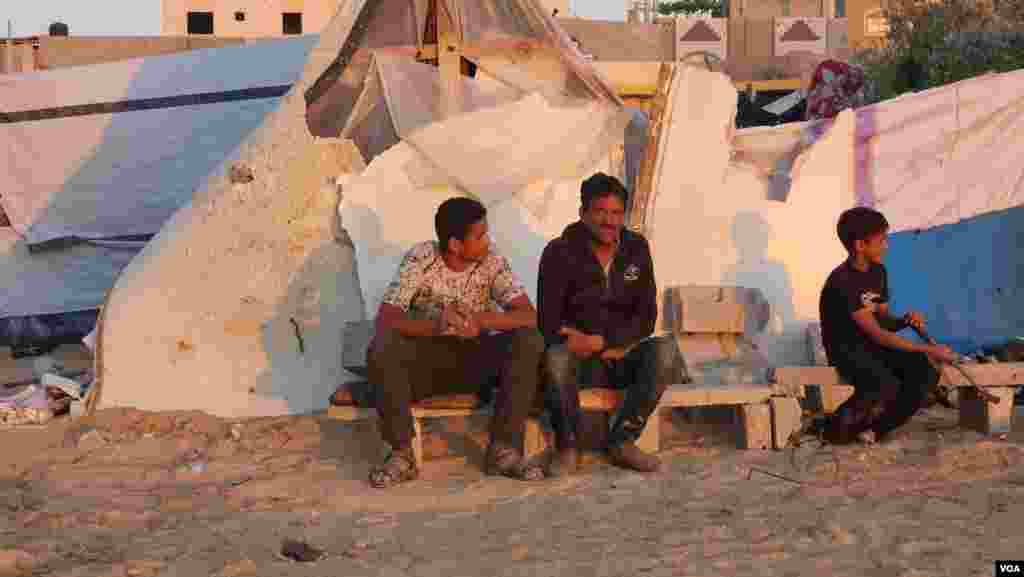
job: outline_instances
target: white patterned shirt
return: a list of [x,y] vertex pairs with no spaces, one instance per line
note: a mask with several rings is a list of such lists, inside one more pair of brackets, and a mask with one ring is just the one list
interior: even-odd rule
[[470,313],[499,312],[509,308],[511,302],[526,293],[518,277],[514,274],[508,261],[492,249],[482,262],[470,264],[466,269],[460,272],[453,271],[446,266],[439,250],[439,243],[435,241],[425,241],[414,246],[403,258],[396,276],[385,289],[382,302],[398,307],[415,319],[425,319],[434,320],[440,317],[445,306],[457,304]]

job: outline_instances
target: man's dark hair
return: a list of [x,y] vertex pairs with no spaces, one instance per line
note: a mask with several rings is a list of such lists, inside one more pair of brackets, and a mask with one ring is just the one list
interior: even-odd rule
[[625,188],[619,180],[602,172],[598,172],[582,182],[581,187],[581,202],[584,209],[588,209],[594,201],[607,196],[618,196],[625,206],[627,202],[627,192]]
[[481,203],[474,199],[466,197],[454,197],[445,201],[438,207],[435,217],[435,229],[442,251],[447,251],[449,240],[453,238],[464,240],[473,224],[485,218],[486,214],[486,209]]
[[889,225],[883,214],[873,209],[866,207],[856,207],[845,211],[840,215],[837,226],[837,231],[840,241],[852,255],[855,249],[855,242],[859,240],[864,241],[878,234],[888,231]]

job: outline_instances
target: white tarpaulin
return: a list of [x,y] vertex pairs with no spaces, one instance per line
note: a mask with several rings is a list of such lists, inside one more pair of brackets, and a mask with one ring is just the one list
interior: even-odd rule
[[753,168],[759,174],[771,198],[786,200],[791,183],[807,163],[801,154],[824,136],[846,141],[853,164],[847,191],[820,191],[824,194],[854,194],[857,204],[875,207],[886,215],[894,232],[930,228],[1024,204],[1024,114],[1024,71],[986,75],[853,110],[854,122],[844,126],[830,120],[737,131],[734,141],[734,161]]
[[300,78],[306,58],[317,38],[307,37],[258,43],[5,77],[0,84],[0,201],[14,228],[31,245],[64,238],[92,239],[155,234],[170,215],[201,188],[207,176],[235,152],[241,142],[277,104],[289,86]]
[[[0,291],[0,318],[97,309],[122,269],[138,251],[139,243],[116,247],[101,239],[151,235],[202,186],[208,177],[234,155],[241,142],[278,106],[285,90],[299,78],[314,38],[304,37],[103,64],[4,77],[0,84],[0,205],[11,221],[0,244],[0,266],[7,290]],[[39,244],[63,239],[88,240],[89,244],[56,243],[40,248]]]
[[841,116],[836,123],[836,130],[824,136],[802,156],[802,169],[794,178],[786,202],[769,200],[763,173],[738,165],[732,155],[735,88],[725,75],[686,66],[677,69],[664,122],[653,200],[647,210],[648,235],[652,248],[658,286],[736,286],[759,290],[771,306],[771,320],[749,334],[766,358],[775,365],[806,362],[805,324],[817,318],[818,291],[831,269],[843,260],[845,252],[835,236],[835,218],[853,203],[849,182],[852,165],[849,142],[840,137],[844,126],[852,126],[852,116]]
[[[360,284],[368,318],[375,317],[386,286],[396,273],[403,256],[416,243],[436,238],[433,217],[438,207],[444,200],[462,194],[447,177],[404,141],[373,160],[363,173],[351,177],[342,184],[343,196],[339,209],[342,222],[354,244]],[[532,301],[536,304],[537,268],[542,251],[548,242],[561,234],[565,226],[578,219],[580,182],[595,171],[612,172],[607,156],[576,176],[552,181],[539,181],[510,196],[488,204],[488,222],[496,250],[509,260],[513,270],[523,283]],[[518,125],[527,132],[531,118],[520,115]],[[380,194],[379,190],[388,190],[389,194]]]

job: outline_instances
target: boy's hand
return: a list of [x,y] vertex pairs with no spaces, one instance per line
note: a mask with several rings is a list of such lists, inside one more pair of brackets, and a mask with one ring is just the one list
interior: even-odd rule
[[927,351],[927,354],[935,360],[947,364],[952,364],[958,361],[958,356],[950,347],[943,345],[931,345]]
[[906,314],[903,319],[908,326],[920,330],[924,330],[924,318],[920,313],[911,311]]
[[626,350],[622,348],[610,348],[603,351],[601,355],[601,359],[607,361],[615,361],[622,360],[626,354]]
[[574,328],[568,327],[562,327],[560,334],[568,338],[567,346],[570,352],[582,358],[587,358],[600,351],[604,348],[604,338],[600,335],[587,335]]

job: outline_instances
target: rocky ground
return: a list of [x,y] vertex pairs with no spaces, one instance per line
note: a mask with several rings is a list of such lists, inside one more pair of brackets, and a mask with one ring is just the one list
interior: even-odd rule
[[[57,421],[43,428],[0,431],[0,575],[112,576],[199,575],[335,576],[342,575],[837,575],[842,576],[993,575],[993,560],[1024,558],[1024,433],[995,440],[957,430],[954,412],[931,408],[894,440],[877,448],[801,449],[796,452],[734,451],[722,423],[692,423],[673,416],[662,455],[666,465],[660,474],[642,475],[618,470],[592,456],[581,474],[562,480],[531,483],[481,477],[477,446],[465,457],[451,456],[428,460],[421,480],[387,492],[370,489],[363,479],[382,449],[371,424],[344,426],[320,415],[230,422],[199,414],[156,414],[125,410],[102,410],[90,426]],[[298,563],[280,556],[283,539],[297,539],[326,552],[318,562]]]

